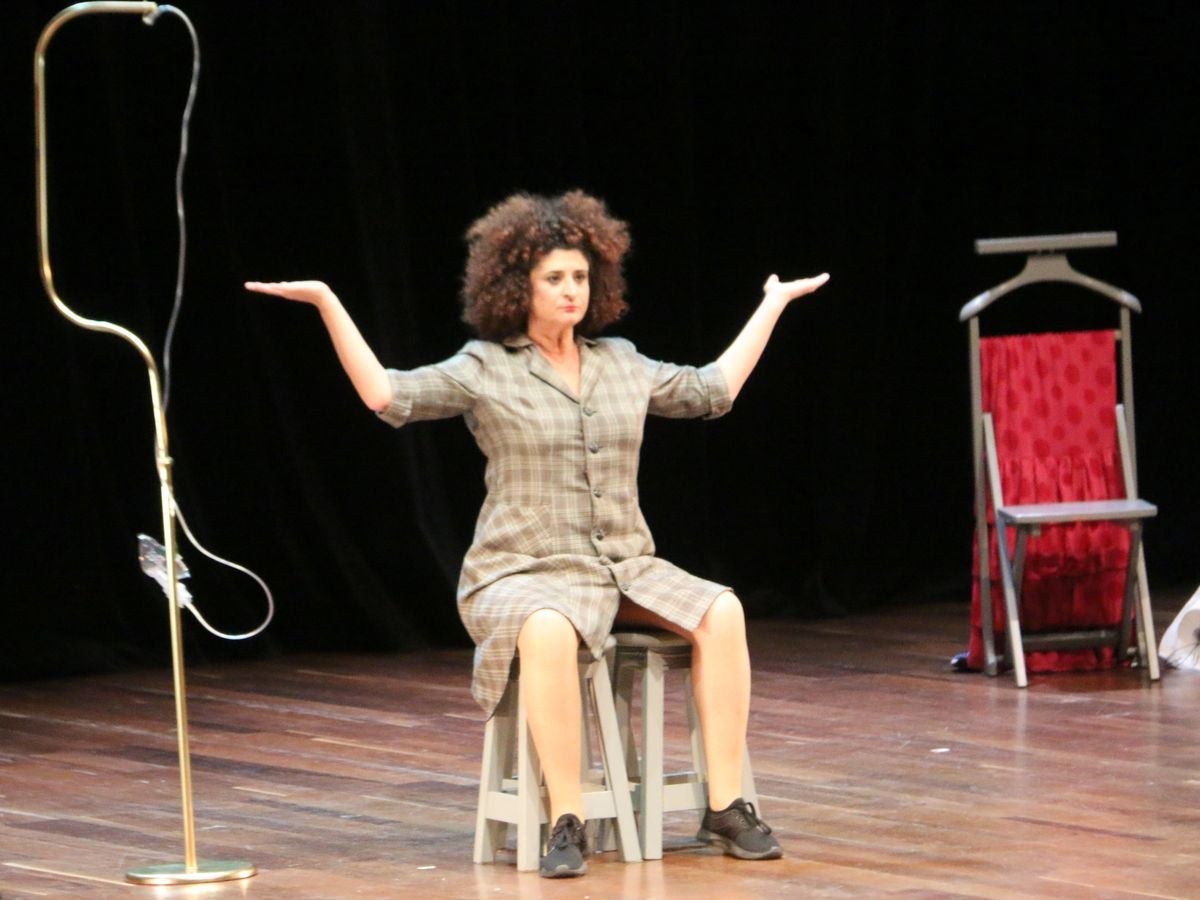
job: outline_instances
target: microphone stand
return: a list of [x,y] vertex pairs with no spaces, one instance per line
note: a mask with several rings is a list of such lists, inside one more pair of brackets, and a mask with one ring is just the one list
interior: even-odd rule
[[193,884],[244,879],[257,873],[254,865],[245,861],[198,861],[196,855],[180,607],[178,602],[177,547],[172,481],[172,469],[158,368],[148,347],[136,334],[114,323],[86,318],[72,311],[55,290],[49,252],[45,107],[45,52],[55,32],[68,20],[90,13],[129,13],[142,15],[148,24],[152,24],[160,9],[154,2],[80,2],[61,11],[44,27],[35,50],[34,71],[36,118],[37,225],[41,275],[44,287],[55,308],[71,322],[85,329],[115,335],[133,345],[147,366],[155,431],[155,460],[160,484],[175,701],[185,849],[184,863],[142,866],[128,871],[125,879],[136,884],[163,885]]

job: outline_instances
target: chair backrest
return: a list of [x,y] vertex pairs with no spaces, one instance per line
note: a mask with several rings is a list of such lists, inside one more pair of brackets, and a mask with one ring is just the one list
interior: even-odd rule
[[[984,338],[980,342],[982,412],[992,415],[995,438],[996,467],[1005,505],[1118,499],[1126,496],[1116,425],[1116,336],[1112,330],[1031,334]],[[1079,606],[1098,611],[1103,622],[1119,613],[1129,542],[1127,530],[1116,524],[1099,522],[1046,526],[1041,536],[1029,542],[1025,564],[1029,627],[1080,621]],[[997,571],[995,534],[990,539],[990,571]],[[988,517],[994,521],[993,498],[989,498]]]
[[1117,402],[1116,337],[1112,330],[1032,334],[983,338],[980,342],[981,411],[992,415],[996,441],[997,461],[1005,503],[1035,503],[1124,498],[1125,490],[1118,446],[1115,411]]

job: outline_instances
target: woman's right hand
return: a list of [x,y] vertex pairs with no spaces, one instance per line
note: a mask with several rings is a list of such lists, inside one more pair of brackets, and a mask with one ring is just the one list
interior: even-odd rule
[[369,347],[341,302],[324,282],[312,280],[281,282],[245,282],[245,288],[250,291],[277,296],[316,306],[344,369],[351,380],[364,403],[373,410],[380,411],[386,408],[392,400],[392,389],[388,374]]
[[247,290],[277,296],[296,301],[309,303],[318,307],[330,297],[334,296],[332,291],[324,282],[315,280],[272,282],[246,282],[244,286]]

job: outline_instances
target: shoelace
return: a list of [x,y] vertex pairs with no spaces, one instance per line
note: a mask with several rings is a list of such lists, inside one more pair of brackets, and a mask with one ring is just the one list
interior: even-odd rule
[[[552,833],[550,843],[552,849],[564,849],[571,844],[577,842],[578,832],[582,829],[575,827],[573,822],[568,821],[556,826]],[[583,841],[580,839],[580,849],[583,850]]]
[[771,834],[772,830],[758,815],[754,804],[750,802],[745,802],[744,807],[740,810],[749,827],[757,828],[765,834]]

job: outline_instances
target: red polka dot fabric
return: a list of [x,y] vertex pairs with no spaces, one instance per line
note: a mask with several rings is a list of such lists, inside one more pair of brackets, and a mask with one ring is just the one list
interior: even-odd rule
[[[1116,342],[1113,330],[995,337],[981,340],[983,410],[993,414],[1004,501],[1011,504],[1121,498],[1125,496],[1116,432]],[[1028,543],[1021,611],[1023,633],[1115,625],[1120,620],[1130,533],[1121,526],[1105,523],[1050,525]],[[1030,652],[1026,661],[1030,672],[1111,667],[1112,651],[1104,650]],[[1006,617],[994,531],[991,538],[992,605],[997,636],[1002,634]],[[976,577],[972,607],[972,629],[967,664],[976,669],[984,666],[978,582]],[[1009,532],[1010,549],[1015,546],[1015,533]]]

